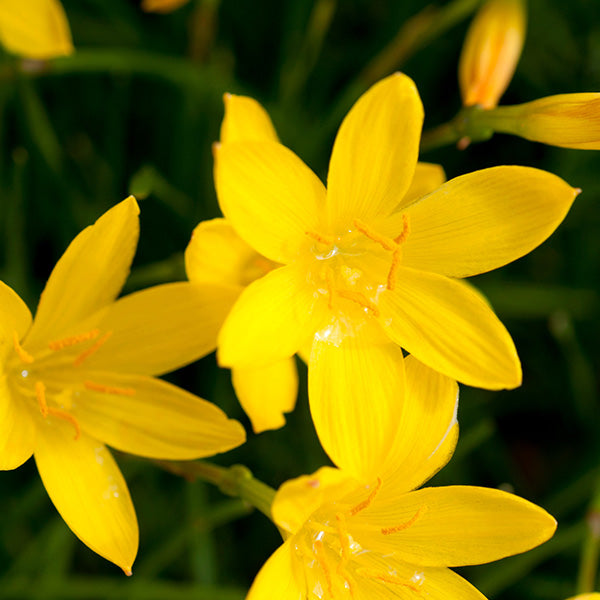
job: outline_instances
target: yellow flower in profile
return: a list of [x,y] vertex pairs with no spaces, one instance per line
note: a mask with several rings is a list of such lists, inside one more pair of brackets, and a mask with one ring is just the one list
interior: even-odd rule
[[[328,424],[351,432],[368,422],[377,430],[403,398],[403,348],[422,362],[452,378],[471,385],[493,389],[518,386],[521,380],[520,362],[510,336],[481,295],[458,279],[497,268],[529,252],[549,236],[565,216],[577,192],[553,174],[531,168],[506,166],[483,170],[453,179],[420,199],[405,197],[415,173],[423,113],[415,85],[406,75],[394,74],[375,85],[358,100],[342,124],[335,141],[328,174],[328,189],[294,153],[275,141],[232,141],[216,146],[215,182],[221,210],[238,235],[261,255],[281,265],[245,288],[222,327],[217,345],[220,365],[239,368],[268,365],[309,347],[309,399],[316,428],[326,452],[333,452],[334,438],[327,439]],[[357,439],[355,469],[363,469],[365,455],[376,463],[381,459],[363,439]]]
[[[214,219],[199,224],[195,229],[185,254],[186,270],[190,281],[205,283],[227,284],[235,287],[239,295],[246,286],[281,265],[261,255],[239,237],[231,225],[224,219]],[[287,357],[281,360],[262,366],[232,367],[232,380],[238,399],[251,421],[255,433],[282,427],[285,423],[284,414],[294,409],[299,381],[294,357]],[[279,142],[276,132],[266,111],[253,98],[225,94],[225,117],[222,124],[220,138],[222,144],[240,141],[256,141]],[[422,196],[442,184],[445,179],[444,172],[438,165],[419,163],[406,197],[416,198]]]
[[142,0],[142,10],[147,12],[168,13],[174,11],[179,8],[183,6],[189,2],[189,0]]
[[464,106],[480,105],[487,109],[495,107],[511,80],[520,56],[525,36],[526,18],[525,9],[523,0],[487,0],[479,10],[468,31],[459,62],[459,82]]
[[[380,450],[385,459],[359,482],[342,469],[322,468],[311,476],[304,476],[284,483],[276,494],[272,507],[272,517],[286,540],[266,563],[255,580],[246,600],[352,600],[394,598],[413,598],[483,600],[485,596],[449,568],[490,562],[533,548],[551,537],[556,527],[556,521],[544,510],[519,497],[499,490],[470,486],[431,487],[413,491],[447,463],[452,453],[457,437],[456,410],[457,388],[455,383],[409,357],[406,361],[407,401],[385,428],[394,432],[392,437],[358,429],[348,433],[342,453],[351,452],[353,440],[367,433],[371,445],[382,446],[382,439],[390,439]],[[333,463],[346,462],[341,456],[332,455]]]
[[8,51],[27,58],[43,60],[71,54],[74,50],[68,21],[61,3],[57,0],[3,0],[0,6],[0,42]]
[[86,545],[130,574],[138,543],[137,521],[126,484],[105,443],[121,451],[152,458],[191,459],[226,451],[245,442],[244,429],[212,404],[155,377],[193,361],[212,350],[223,315],[219,308],[230,301],[230,289],[184,282],[161,285],[115,300],[129,271],[137,243],[139,227],[137,203],[132,196],[108,211],[92,226],[79,233],[50,274],[34,320],[24,303],[10,287],[0,282],[0,357],[2,370],[0,402],[0,470],[16,469],[33,455],[46,490],[65,522]]

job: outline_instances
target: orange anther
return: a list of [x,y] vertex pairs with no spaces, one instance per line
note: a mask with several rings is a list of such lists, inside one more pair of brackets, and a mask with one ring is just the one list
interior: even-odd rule
[[407,587],[416,592],[420,592],[418,588],[405,580],[393,574],[379,571],[363,567],[359,567],[357,570],[357,575],[371,579],[376,579],[383,582]]
[[45,392],[46,391],[46,387],[44,383],[40,381],[35,383],[35,391],[39,407],[41,413],[44,418],[48,415],[49,410],[47,404]]
[[405,214],[402,215],[403,223],[403,231],[393,240],[399,245],[405,242],[410,232],[410,228],[408,216]]
[[375,497],[381,488],[382,480],[378,476],[376,485],[367,498],[352,508],[350,510],[350,515],[353,516],[365,509],[372,503]]
[[314,549],[314,553],[318,563],[325,577],[327,589],[329,597],[333,599],[333,591],[331,573],[329,568],[326,562],[325,556],[325,552],[323,544],[321,540],[316,540],[313,545]]
[[100,331],[98,329],[94,329],[84,333],[66,337],[61,339],[49,342],[48,346],[51,350],[56,351],[93,339],[99,335]]
[[50,407],[47,407],[48,414],[49,414],[58,418],[66,421],[72,425],[75,429],[75,434],[74,439],[77,440],[79,439],[81,432],[80,426],[77,421],[73,416],[66,412]]
[[34,362],[34,357],[30,354],[21,346],[19,342],[19,338],[16,330],[13,334],[13,342],[14,348],[21,361],[27,364],[30,364]]
[[97,351],[112,335],[113,331],[109,331],[99,339],[91,346],[76,357],[73,363],[73,365],[77,367],[81,365],[86,359]]
[[384,535],[387,535],[396,533],[405,530],[413,525],[427,510],[426,505],[422,505],[417,511],[413,517],[407,521],[398,525],[387,528],[382,528],[380,532]]
[[333,245],[335,241],[335,237],[333,236],[324,235],[319,233],[310,231],[306,231],[305,234],[320,243],[327,245]]
[[341,513],[338,513],[334,516],[336,517],[338,534],[341,550],[342,557],[342,561],[339,566],[338,570],[349,560],[350,548],[347,529],[346,526],[345,516]]
[[340,289],[341,290],[336,290],[337,295],[343,298],[350,300],[371,311],[375,317],[379,317],[380,313],[377,305],[360,292],[353,291]]
[[387,251],[394,251],[397,245],[397,242],[378,233],[365,223],[359,219],[354,219],[353,223],[357,230],[364,234],[365,236],[379,244]]
[[395,289],[397,280],[397,275],[398,269],[400,265],[401,252],[401,248],[397,247],[395,251],[393,252],[391,265],[388,273],[387,280],[387,289],[391,291]]
[[109,386],[101,384],[88,380],[83,382],[85,388],[89,390],[108,394],[128,396],[134,396],[136,393],[135,389],[131,388],[126,388],[113,386]]

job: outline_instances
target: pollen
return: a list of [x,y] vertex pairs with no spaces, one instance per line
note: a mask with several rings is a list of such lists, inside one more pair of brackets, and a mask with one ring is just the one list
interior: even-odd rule
[[99,348],[105,344],[108,339],[112,336],[113,331],[108,331],[91,346],[76,357],[73,363],[74,367],[79,367],[85,360],[96,352]]
[[350,509],[350,515],[354,516],[363,510],[370,506],[380,489],[382,484],[381,478],[377,478],[377,482],[375,488],[371,492],[367,498],[361,502]]
[[47,417],[49,411],[47,404],[45,390],[46,392],[46,387],[44,383],[38,380],[35,384],[35,391],[38,404],[41,413],[44,418]]
[[353,223],[357,230],[370,239],[381,245],[384,250],[389,251],[393,251],[396,249],[398,242],[382,235],[378,233],[365,223],[359,219],[354,219]]
[[136,393],[135,389],[131,388],[112,386],[106,385],[87,380],[83,383],[85,388],[89,390],[107,394],[115,395],[130,396],[134,396]]
[[419,592],[419,589],[404,579],[390,573],[383,572],[373,569],[362,567],[357,568],[357,575],[371,579],[375,579],[390,584],[399,585],[410,588],[412,591]]
[[30,364],[34,362],[34,357],[25,350],[20,344],[18,335],[16,331],[13,334],[13,342],[14,348],[17,354],[23,363]]
[[66,412],[61,410],[50,407],[48,407],[48,414],[54,416],[67,422],[71,424],[75,428],[75,433],[74,440],[78,440],[81,434],[81,430],[78,421],[73,416]]
[[56,351],[94,339],[99,335],[100,331],[97,329],[93,329],[87,332],[71,336],[66,337],[61,339],[49,342],[48,346],[51,350]]
[[413,525],[420,518],[424,515],[427,510],[427,505],[422,505],[413,516],[407,521],[398,525],[387,528],[382,528],[380,532],[384,535],[388,535],[396,533],[407,529]]

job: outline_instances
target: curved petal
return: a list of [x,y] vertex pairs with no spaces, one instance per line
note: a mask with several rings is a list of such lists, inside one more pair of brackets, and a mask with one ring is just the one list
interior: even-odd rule
[[276,142],[235,142],[215,146],[215,183],[221,209],[241,237],[261,254],[276,262],[287,263],[295,259],[308,240],[306,231],[319,231],[319,210],[324,205],[325,189],[318,177],[292,152]]
[[63,336],[65,332],[114,300],[119,293],[126,279],[136,248],[139,232],[139,208],[135,199],[131,196],[100,216],[95,224],[82,231],[71,243],[54,268],[43,291],[33,325],[24,342],[29,348]]
[[47,426],[40,430],[35,451],[35,460],[44,485],[52,501],[64,520],[78,538],[95,552],[122,568],[126,574],[131,574],[131,568],[137,552],[139,535],[136,516],[126,483],[114,459],[103,444],[85,435],[74,441],[72,427],[54,419],[47,421]]
[[349,227],[356,218],[370,220],[377,216],[389,214],[399,203],[407,191],[412,180],[417,160],[423,116],[423,108],[414,82],[404,74],[395,73],[372,86],[355,104],[343,121],[335,140],[329,168],[328,181],[327,213],[331,229],[338,233]]
[[192,238],[185,251],[185,261],[187,276],[192,282],[226,284],[244,287],[253,281],[263,276],[274,268],[281,265],[273,262],[257,253],[254,249],[241,239],[227,220],[220,218],[202,222],[193,231]]
[[469,486],[450,486],[437,488],[426,488],[387,500],[377,497],[375,502],[354,517],[352,522],[352,534],[365,545],[368,536],[368,548],[383,553],[394,552],[396,556],[411,563],[426,566],[460,566],[486,563],[526,551],[548,540],[556,529],[556,520],[541,508],[517,496],[499,490]]
[[35,430],[34,423],[29,412],[18,397],[16,402],[3,376],[0,380],[0,470],[9,470],[17,468],[29,459],[33,453],[35,441]]
[[430,478],[448,462],[454,450],[458,433],[456,414],[458,406],[458,387],[455,381],[426,366],[411,355],[405,359],[406,375],[406,400],[402,405],[402,410],[397,421],[397,428],[394,442],[381,467],[380,475],[383,483],[380,495],[397,494],[419,487],[422,483]]
[[164,381],[149,377],[102,372],[85,371],[84,391],[76,393],[71,412],[86,433],[121,451],[152,458],[183,460],[205,457],[229,450],[242,444],[245,440],[245,433],[240,423],[227,417],[217,406]]
[[13,335],[16,333],[19,340],[25,335],[31,323],[31,314],[27,306],[14,290],[0,280],[0,360],[5,359],[14,349]]
[[330,467],[323,467],[311,475],[304,475],[287,481],[281,485],[276,494],[271,508],[273,519],[276,525],[287,532],[293,534],[299,530],[310,516],[316,510],[323,504],[341,498],[356,489],[358,483],[346,473],[338,469]]
[[[406,266],[456,277],[465,277],[498,268],[528,253],[549,237],[565,217],[579,191],[572,188],[557,176],[535,168],[512,166],[500,166],[471,173],[452,179],[437,190],[409,207],[405,213],[409,218],[410,232],[402,248],[402,263]],[[394,216],[397,221],[402,216]]]
[[446,180],[446,176],[443,167],[437,164],[422,162],[418,162],[414,174],[412,181],[408,190],[402,199],[400,203],[394,210],[401,210],[427,194],[431,193],[443,184]]
[[190,363],[213,351],[216,347],[217,335],[229,311],[239,295],[238,287],[184,282],[176,282],[152,287],[123,297],[109,307],[98,322],[97,327],[108,340],[85,358],[85,350],[81,355],[80,368],[152,375],[166,373]]
[[224,93],[225,115],[221,126],[220,139],[221,143],[227,143],[239,141],[266,141],[279,142],[278,137],[269,116],[263,107],[255,100],[249,97]]
[[366,482],[371,481],[378,475],[381,465],[388,453],[397,428],[405,392],[404,360],[400,347],[386,339],[384,335],[375,336],[367,322],[362,328],[357,328],[341,339],[319,335],[315,336],[309,363],[309,399],[311,412],[316,431],[323,447],[335,464],[359,480]]
[[273,271],[248,286],[240,296],[223,325],[218,340],[218,359],[221,366],[249,367],[262,366],[290,357],[305,343],[309,340],[318,328],[317,324],[322,320],[325,307],[321,297],[315,298],[312,289],[308,286],[304,269],[294,265],[287,265]]
[[238,368],[232,368],[232,380],[235,391],[242,407],[250,419],[255,433],[260,433],[266,430],[279,429],[285,425],[285,419],[284,414],[292,411],[295,405],[298,391],[298,374],[295,359],[290,357],[262,367]]
[[291,543],[287,541],[274,552],[261,569],[256,577],[245,600],[272,600],[276,598],[278,600],[301,600],[305,597],[304,593],[298,584],[294,575],[292,561],[293,560]]
[[59,0],[30,0],[26,3],[16,0],[3,0],[0,15],[0,39],[3,45],[11,52],[29,58],[43,60],[70,54],[74,51],[70,30],[66,15]]
[[381,322],[390,338],[428,366],[450,377],[468,385],[490,389],[514,388],[521,384],[521,369],[517,353],[509,334],[482,296],[466,283],[430,273],[399,267],[395,291],[385,291],[381,294],[379,303]]

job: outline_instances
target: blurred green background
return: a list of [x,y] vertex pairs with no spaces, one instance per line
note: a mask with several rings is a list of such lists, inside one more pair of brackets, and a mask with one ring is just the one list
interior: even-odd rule
[[[182,254],[196,223],[219,214],[212,179],[211,143],[218,139],[224,91],[252,95],[268,108],[282,140],[324,178],[334,133],[348,107],[375,80],[399,68],[415,79],[426,109],[425,129],[451,119],[460,107],[456,73],[461,44],[477,0],[427,3],[413,0],[198,0],[168,15],[144,14],[135,0],[63,0],[78,53],[40,67],[0,55],[0,276],[34,308],[48,273],[73,236],[111,206],[132,192],[141,200],[141,239],[127,291],[184,277]],[[600,364],[600,153],[560,149],[500,135],[460,152],[452,146],[422,155],[422,159],[443,164],[449,177],[498,164],[523,164],[548,169],[583,190],[565,222],[547,243],[526,257],[498,271],[475,278],[514,337],[524,368],[524,385],[516,391],[494,393],[462,387],[459,412],[462,434],[452,462],[434,480],[435,484],[472,484],[506,488],[545,507],[559,519],[559,531],[549,543],[525,555],[459,571],[486,594],[496,599],[562,599],[574,593],[582,550],[597,545],[585,516],[595,502],[600,512],[600,412],[598,375]],[[280,541],[276,528],[262,515],[200,482],[190,483],[140,459],[118,454],[137,509],[141,532],[140,551],[130,579],[79,542],[59,517],[46,494],[31,460],[17,471],[0,473],[0,599],[242,599],[256,572]],[[596,0],[530,0],[527,42],[514,79],[501,102],[517,103],[552,94],[600,90],[600,11]],[[258,478],[275,487],[292,476],[312,471],[327,462],[314,433],[307,406],[304,366],[298,406],[283,430],[254,435],[233,394],[228,371],[219,370],[213,356],[169,376],[169,380],[217,403],[249,429],[248,444],[215,460],[222,464],[245,463]]]

